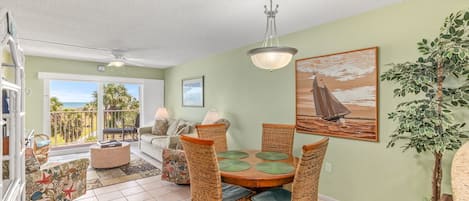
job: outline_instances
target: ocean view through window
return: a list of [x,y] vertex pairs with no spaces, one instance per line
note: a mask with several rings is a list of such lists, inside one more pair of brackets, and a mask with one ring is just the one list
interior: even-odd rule
[[86,102],[64,102],[63,104],[63,108],[72,108],[70,109],[77,108],[83,108],[86,104]]

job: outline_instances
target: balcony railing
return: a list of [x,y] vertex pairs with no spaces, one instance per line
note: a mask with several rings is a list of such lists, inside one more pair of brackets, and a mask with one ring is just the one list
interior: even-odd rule
[[[98,138],[97,125],[97,111],[57,111],[50,113],[51,131],[51,145],[56,146],[92,143],[96,142]],[[138,128],[138,110],[104,110],[103,130],[121,129],[122,130],[130,128]],[[123,138],[125,134],[133,134],[135,133],[122,132],[122,135],[118,135],[112,134],[113,138],[117,137],[118,140]],[[104,139],[109,139],[112,133],[104,133]]]

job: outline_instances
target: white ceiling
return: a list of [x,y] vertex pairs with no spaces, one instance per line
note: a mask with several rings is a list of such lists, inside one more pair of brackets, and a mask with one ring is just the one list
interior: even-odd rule
[[[21,44],[27,55],[32,55],[93,61],[107,62],[112,58],[109,49],[121,49],[128,50],[125,54],[126,58],[135,58],[141,66],[162,68],[177,65],[195,59],[260,41],[263,37],[265,26],[264,4],[268,4],[268,0],[0,0],[0,7],[5,7],[13,11],[17,24]],[[278,29],[281,35],[305,29],[313,26],[354,15],[380,7],[402,1],[400,0],[273,0],[280,5],[277,20]],[[71,47],[58,44],[47,43],[43,41],[75,45],[80,47]]]

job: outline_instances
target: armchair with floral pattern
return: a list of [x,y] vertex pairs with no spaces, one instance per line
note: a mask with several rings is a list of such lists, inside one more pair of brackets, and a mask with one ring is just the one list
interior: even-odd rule
[[178,184],[190,184],[190,179],[189,172],[187,162],[184,150],[182,150],[182,147],[179,142],[179,138],[171,138],[168,148],[163,149],[162,158],[163,158],[162,165],[162,172],[161,179],[167,181],[172,182]]
[[59,164],[40,166],[38,161],[34,154],[32,149],[28,148],[26,151],[26,200],[30,200],[34,201],[39,200],[46,201],[71,201],[86,193],[86,177],[89,164],[89,159],[80,159]]

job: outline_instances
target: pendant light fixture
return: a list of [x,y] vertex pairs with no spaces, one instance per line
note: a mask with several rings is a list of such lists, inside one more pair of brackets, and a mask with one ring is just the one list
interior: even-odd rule
[[291,47],[281,46],[277,34],[277,30],[275,17],[278,12],[278,3],[274,11],[273,6],[272,0],[270,0],[270,9],[268,9],[267,5],[264,6],[265,10],[264,12],[267,16],[267,22],[265,36],[262,47],[257,48],[249,50],[247,53],[251,58],[253,64],[260,68],[264,69],[273,70],[282,68],[289,64],[293,56],[297,53],[297,49]]

